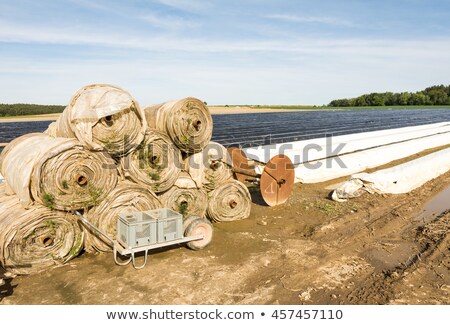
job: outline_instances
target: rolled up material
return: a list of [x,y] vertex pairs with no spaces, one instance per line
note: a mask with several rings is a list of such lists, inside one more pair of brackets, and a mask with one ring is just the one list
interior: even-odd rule
[[163,132],[167,133],[175,145],[182,151],[188,153],[193,153],[200,152],[211,140],[213,125],[212,119],[209,110],[203,102],[195,98],[189,97],[184,99],[164,103],[155,105],[145,108],[145,114],[148,126]]
[[121,159],[121,167],[125,176],[134,182],[149,187],[155,192],[162,192],[168,190],[176,181],[181,171],[181,153],[178,148],[173,145],[167,135],[155,130],[147,129],[146,136],[144,142],[135,150]]
[[[117,233],[117,222],[119,214],[123,212],[126,213],[162,208],[161,203],[155,194],[146,188],[139,185],[127,182],[123,182],[112,191],[104,201],[87,212],[85,216],[88,220],[114,240]],[[86,251],[93,251],[106,252],[112,249],[110,242],[105,238],[101,236],[92,229],[85,228],[86,239],[85,240],[85,247]]]
[[209,200],[207,212],[207,215],[212,221],[219,222],[241,220],[249,217],[251,206],[251,196],[246,186],[240,182],[235,180],[232,180],[224,183],[211,192],[209,194]]
[[208,200],[206,191],[201,188],[197,188],[196,184],[189,175],[182,173],[176,182],[174,186],[167,191],[161,194],[160,197],[164,207],[166,207],[180,213],[185,217],[190,215],[204,217],[208,206]]
[[227,181],[233,179],[232,166],[231,158],[225,147],[215,142],[211,142],[200,152],[189,156],[185,161],[185,168],[196,183],[198,187],[205,187],[206,191],[211,191]]
[[39,205],[27,210],[23,209],[16,196],[6,196],[2,194],[0,198],[0,263],[3,268],[15,274],[28,274],[37,272],[58,264],[62,264],[77,256],[83,247],[83,232],[77,221],[76,217],[70,214],[52,210]]
[[83,145],[92,150],[100,151],[105,150],[110,154],[114,156],[121,156],[126,154],[139,145],[142,141],[144,137],[146,125],[145,118],[143,111],[129,93],[120,88],[109,85],[89,85],[78,90],[72,98],[69,104],[57,120],[50,125],[46,133],[54,137],[58,137],[77,138]]
[[104,152],[91,152],[84,149],[79,142],[74,139],[60,138],[53,138],[45,134],[36,133],[17,138],[7,146],[1,156],[1,172],[12,191],[17,194],[23,207],[28,207],[34,200],[50,209],[65,210],[71,210],[84,208],[92,206],[104,199],[117,183],[117,170],[112,159]]

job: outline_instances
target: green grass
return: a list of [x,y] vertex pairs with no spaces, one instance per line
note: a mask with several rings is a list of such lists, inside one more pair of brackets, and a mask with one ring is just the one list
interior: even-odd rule
[[161,176],[156,172],[149,172],[148,175],[153,181],[159,181],[161,178]]
[[69,258],[78,256],[82,248],[83,242],[83,234],[81,233],[79,234],[78,234],[77,238],[70,251],[68,255]]
[[188,212],[189,204],[186,202],[182,202],[179,206],[179,213],[183,215],[183,217],[184,215],[185,217]]
[[103,192],[103,190],[93,185],[90,185],[88,190],[91,197],[90,201],[87,203],[90,205],[95,205],[98,203],[98,199],[99,199]]
[[54,209],[55,207],[55,198],[53,194],[49,193],[45,193],[42,198],[43,201],[43,205],[51,209]]
[[44,223],[46,227],[47,227],[52,231],[56,230],[55,229],[55,222],[52,220],[46,220],[45,223]]
[[64,179],[63,181],[62,179],[62,185],[64,189],[68,189],[69,188],[68,183],[68,181]]

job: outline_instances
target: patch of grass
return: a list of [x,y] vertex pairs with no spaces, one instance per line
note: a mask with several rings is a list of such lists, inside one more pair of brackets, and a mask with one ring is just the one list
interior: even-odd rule
[[88,189],[90,197],[90,199],[84,202],[84,206],[87,207],[95,205],[97,205],[100,197],[102,195],[103,191],[102,189],[97,187],[93,185],[90,185]]
[[138,151],[138,160],[141,161],[147,161],[149,157],[149,151],[145,149],[145,146],[144,148],[140,148]]
[[56,225],[54,221],[52,220],[46,220],[44,224],[45,224],[46,227],[50,229],[52,233],[55,231],[55,227]]
[[68,189],[69,188],[68,183],[68,181],[64,179],[62,181],[62,186],[64,189]]
[[214,179],[215,178],[210,175],[206,175],[205,179],[206,177],[206,179],[209,183],[211,187],[215,187],[216,185],[216,184]]
[[188,212],[189,204],[186,202],[182,202],[179,206],[179,213],[181,213],[185,217]]
[[327,214],[328,215],[332,214],[336,214],[341,211],[341,207],[338,202],[331,203],[325,202],[318,200],[316,200],[316,207],[321,211]]
[[111,151],[113,150],[115,145],[109,140],[108,139],[105,143],[104,141],[104,147],[106,150],[107,151]]
[[179,139],[180,142],[187,145],[188,144],[190,143],[188,136],[184,135],[182,135]]
[[53,210],[55,207],[55,196],[50,193],[44,193],[43,198],[42,196],[43,204],[43,205]]
[[161,177],[157,172],[149,172],[148,174],[151,179],[155,181],[159,181]]
[[354,213],[359,211],[359,205],[355,202],[349,201],[341,203],[339,202],[335,202],[330,200],[326,200],[316,199],[315,202],[310,202],[306,200],[302,201],[305,205],[305,210],[316,209],[324,213],[329,216],[341,216],[350,213]]
[[72,247],[69,252],[69,258],[72,257],[77,257],[80,252],[82,247],[83,241],[83,235],[81,232],[77,237],[77,239]]

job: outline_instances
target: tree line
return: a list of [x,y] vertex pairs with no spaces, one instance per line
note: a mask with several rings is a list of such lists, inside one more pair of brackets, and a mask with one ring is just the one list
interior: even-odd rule
[[23,115],[49,114],[54,113],[60,113],[64,110],[65,106],[57,105],[47,105],[25,104],[0,104],[0,117],[16,116]]
[[373,106],[413,106],[432,105],[430,106],[439,105],[450,105],[450,86],[436,85],[417,92],[408,92],[396,93],[390,92],[365,94],[356,98],[344,99],[339,99],[331,101],[327,106],[336,107],[350,107]]

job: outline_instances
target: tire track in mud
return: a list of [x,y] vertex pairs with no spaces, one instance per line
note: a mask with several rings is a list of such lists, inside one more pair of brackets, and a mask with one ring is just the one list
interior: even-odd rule
[[[348,260],[339,260],[338,256],[349,257],[354,256],[358,266],[365,266],[333,288],[326,288],[327,279],[320,272],[323,266],[315,268],[316,275],[310,276],[316,284],[307,288],[299,284],[297,292],[299,297],[306,292],[310,298],[303,303],[322,304],[380,304],[397,303],[405,303],[401,293],[408,291],[417,296],[420,288],[440,287],[443,291],[435,291],[433,303],[442,303],[445,299],[445,290],[450,290],[450,270],[449,238],[450,210],[436,216],[430,215],[425,220],[417,217],[423,208],[423,202],[448,186],[449,177],[438,180],[433,180],[423,187],[405,195],[393,196],[373,195],[368,203],[366,199],[353,201],[362,205],[356,213],[330,219],[328,223],[316,228],[314,233],[309,239],[317,245],[328,245],[328,253],[321,263],[341,268],[348,267]],[[414,280],[410,275],[421,266],[428,274],[426,279],[422,280],[421,276],[414,275]],[[422,295],[410,303],[424,303],[425,299]]]
[[[417,252],[406,259],[400,265],[374,272],[369,278],[361,283],[347,295],[345,303],[356,304],[387,304],[394,300],[403,285],[402,281],[421,265],[427,264],[435,252],[439,250],[444,252],[444,259],[448,260],[448,247],[446,246],[448,241],[448,234],[450,227],[450,209],[440,215],[424,226],[419,226],[413,231],[407,229],[400,234],[401,237],[407,237],[412,236],[414,239],[414,244],[417,244],[419,248]],[[447,264],[447,271],[449,269]]]

